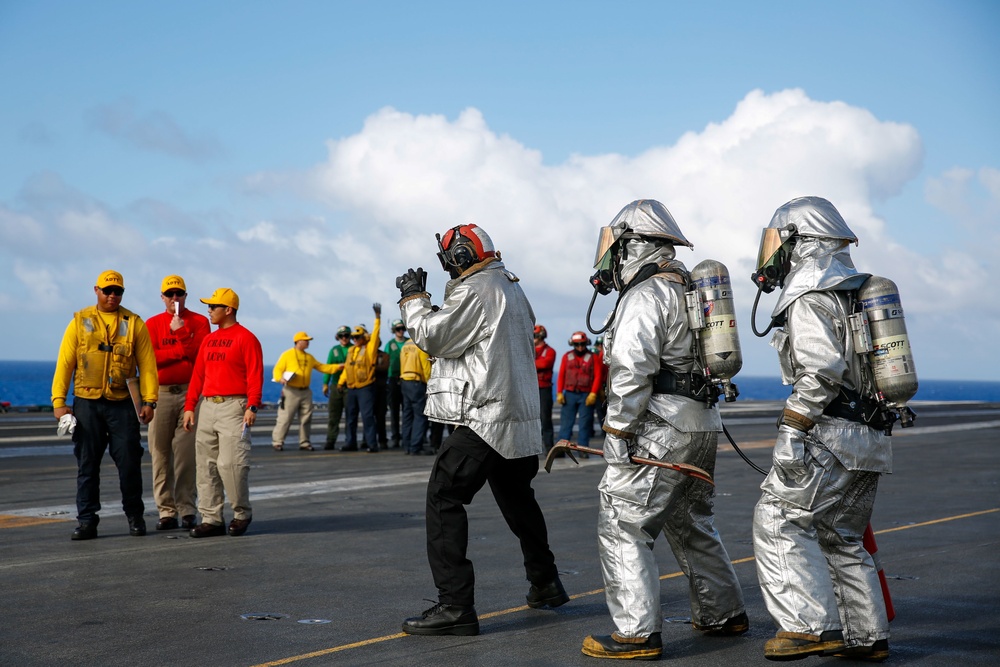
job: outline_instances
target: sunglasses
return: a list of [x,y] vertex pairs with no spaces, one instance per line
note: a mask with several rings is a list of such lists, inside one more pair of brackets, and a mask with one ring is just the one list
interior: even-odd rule
[[167,298],[180,298],[185,297],[187,293],[181,290],[169,290],[162,295]]
[[110,295],[119,296],[123,296],[124,290],[122,287],[112,286],[101,288],[101,290],[105,296],[112,296]]
[[214,310],[220,308],[225,308],[226,306],[222,304],[208,304],[208,309],[210,310]]

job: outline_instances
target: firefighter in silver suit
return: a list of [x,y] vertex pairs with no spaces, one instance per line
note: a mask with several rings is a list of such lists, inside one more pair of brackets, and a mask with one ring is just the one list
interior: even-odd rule
[[793,387],[782,414],[773,453],[773,466],[761,487],[763,493],[754,511],[753,535],[758,574],[765,603],[779,631],[765,646],[765,658],[789,661],[815,654],[881,660],[888,656],[888,621],[874,560],[862,546],[863,533],[871,517],[879,476],[892,471],[889,438],[857,417],[856,407],[865,398],[865,383],[848,322],[856,291],[869,275],[856,271],[848,247],[858,240],[835,207],[820,197],[801,197],[778,208],[763,234],[754,281],[763,292],[782,287],[772,318],[772,345],[778,352],[783,383]]
[[404,633],[422,635],[477,635],[479,624],[474,605],[474,569],[467,556],[468,522],[464,506],[488,483],[503,516],[520,543],[527,579],[532,583],[526,597],[530,608],[556,607],[570,600],[560,581],[548,542],[546,524],[530,483],[539,469],[538,455],[546,452],[542,440],[533,345],[534,315],[515,275],[506,269],[486,232],[475,224],[452,227],[439,241],[439,260],[452,279],[447,284],[442,307],[431,306],[424,269],[409,270],[396,281],[401,293],[400,309],[414,343],[435,359],[427,386],[426,415],[433,421],[457,426],[437,454],[428,482],[426,508],[428,558],[440,602],[402,625]]
[[692,332],[687,324],[684,293],[689,277],[684,265],[675,259],[675,245],[691,247],[667,209],[655,200],[640,200],[627,205],[601,233],[592,283],[599,292],[619,291],[618,303],[609,318],[604,350],[609,376],[604,452],[608,466],[600,485],[598,540],[607,604],[616,630],[610,636],[587,636],[581,651],[590,657],[624,659],[658,659],[662,653],[659,572],[652,545],[662,531],[689,582],[692,624],[709,635],[737,635],[749,630],[740,583],[714,523],[712,485],[670,470],[631,463],[632,456],[692,464],[713,473],[721,420],[717,409],[694,397],[704,386],[699,387]]

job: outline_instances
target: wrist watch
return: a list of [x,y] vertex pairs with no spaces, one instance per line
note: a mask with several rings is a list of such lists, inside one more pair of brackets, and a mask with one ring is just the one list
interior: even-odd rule
[[140,404],[143,406],[147,406],[156,409],[158,403],[154,402],[144,401]]
[[257,413],[258,411],[258,410],[257,406],[249,406],[248,409],[253,413]]

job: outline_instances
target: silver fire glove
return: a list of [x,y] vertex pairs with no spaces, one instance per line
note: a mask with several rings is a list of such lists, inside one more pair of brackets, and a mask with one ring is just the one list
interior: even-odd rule
[[609,465],[631,465],[629,445],[630,441],[607,432],[603,447],[605,459]]
[[805,453],[805,446],[804,441],[807,434],[783,423],[779,428],[773,451],[773,460],[775,467],[797,476],[801,476],[806,472]]

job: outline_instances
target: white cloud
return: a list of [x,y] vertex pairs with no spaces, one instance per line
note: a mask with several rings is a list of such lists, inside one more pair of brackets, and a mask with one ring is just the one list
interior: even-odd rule
[[[456,224],[474,222],[486,228],[524,288],[557,349],[572,330],[581,329],[591,293],[588,283],[598,229],[634,198],[658,198],[672,211],[696,252],[678,251],[689,267],[710,256],[727,264],[734,278],[749,372],[774,375],[771,349],[752,337],[747,316],[754,296],[749,278],[760,232],[778,206],[797,195],[822,195],[834,202],[863,241],[852,252],[860,269],[894,278],[901,289],[919,359],[921,345],[934,346],[941,316],[960,322],[958,314],[978,301],[988,327],[997,325],[1000,297],[965,289],[968,284],[983,284],[994,267],[997,242],[988,248],[943,240],[935,257],[909,249],[907,238],[921,231],[907,220],[884,220],[876,213],[879,203],[896,195],[920,173],[923,149],[917,132],[912,126],[879,120],[868,111],[844,103],[814,101],[799,89],[771,94],[752,90],[725,120],[681,136],[673,146],[655,146],[638,155],[575,155],[560,164],[546,165],[539,152],[491,129],[479,110],[468,108],[452,121],[440,115],[413,115],[386,107],[370,116],[359,133],[327,142],[328,158],[307,171],[249,174],[242,187],[265,198],[300,197],[305,204],[325,207],[324,215],[289,213],[245,224],[220,222],[200,231],[192,224],[131,227],[117,214],[91,202],[65,202],[51,211],[34,199],[20,210],[0,207],[0,234],[21,228],[16,253],[48,257],[49,268],[55,264],[53,251],[45,246],[45,234],[54,228],[72,248],[87,249],[87,256],[68,252],[52,275],[59,291],[79,294],[112,256],[130,285],[149,285],[129,290],[126,305],[148,315],[160,309],[155,286],[166,273],[182,272],[196,297],[219,286],[233,286],[241,295],[241,317],[264,340],[266,356],[276,358],[294,332],[303,328],[318,338],[317,349],[326,348],[337,325],[371,321],[370,302],[384,301],[386,320],[396,317],[394,276],[418,264],[431,271],[430,289],[439,301],[445,277],[437,263],[434,235]],[[981,230],[989,222],[996,241],[1000,171],[989,168],[945,174],[927,183],[927,200]],[[10,312],[22,296],[0,288],[0,312]],[[596,310],[595,323],[614,301],[604,296]],[[184,219],[183,205],[173,203],[166,213]]]

